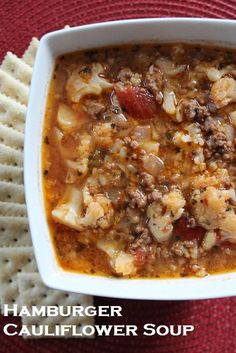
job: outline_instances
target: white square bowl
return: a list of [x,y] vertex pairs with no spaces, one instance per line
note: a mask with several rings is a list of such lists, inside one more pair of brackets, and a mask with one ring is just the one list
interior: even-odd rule
[[41,39],[35,62],[26,121],[24,169],[25,180],[26,200],[30,226],[34,249],[38,266],[42,279],[49,287],[81,293],[111,297],[138,299],[171,300],[212,298],[216,297],[231,296],[236,294],[236,272],[208,276],[204,278],[156,279],[124,279],[95,276],[65,271],[58,265],[47,223],[43,200],[41,156],[43,122],[49,85],[54,67],[55,59],[58,55],[78,50],[98,48],[106,46],[133,43],[162,42],[203,42],[226,47],[236,47],[236,22],[228,20],[202,19],[167,19],[142,19],[111,22],[90,25],[57,31],[47,34]]

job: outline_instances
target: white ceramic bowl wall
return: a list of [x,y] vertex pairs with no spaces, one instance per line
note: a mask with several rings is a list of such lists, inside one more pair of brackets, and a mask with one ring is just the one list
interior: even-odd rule
[[46,219],[43,199],[42,186],[41,153],[43,123],[49,84],[51,79],[55,58],[61,54],[84,49],[90,49],[119,44],[157,42],[204,42],[216,45],[236,47],[236,22],[228,20],[198,19],[151,19],[129,20],[103,23],[61,30],[47,34],[41,39],[35,62],[32,81],[26,122],[25,141],[25,154],[24,165],[26,198],[30,227],[37,263],[42,279],[49,287],[76,292],[96,295],[125,298],[166,300],[197,299],[236,295],[236,272],[209,276],[202,278],[158,279],[122,279],[94,276],[64,271],[57,263]]

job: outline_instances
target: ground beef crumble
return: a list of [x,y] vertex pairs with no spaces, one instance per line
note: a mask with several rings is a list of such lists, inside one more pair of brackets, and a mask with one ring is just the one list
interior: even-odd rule
[[143,187],[149,191],[150,191],[154,190],[155,186],[155,178],[150,174],[146,172],[142,172],[140,175],[141,182],[140,180],[140,182]]
[[131,188],[133,187],[129,188],[128,187],[127,191],[130,198],[130,207],[133,208],[144,209],[147,203],[147,197],[141,190],[137,188]]
[[196,241],[195,240],[193,241],[178,241],[174,242],[171,248],[172,253],[173,253],[178,256],[184,257],[188,259],[196,259],[198,256],[198,245]]
[[128,67],[124,68],[119,72],[118,77],[119,80],[124,83],[130,84],[130,82],[133,86],[137,86],[140,85],[141,81],[141,77],[142,77],[140,74],[132,72],[133,71],[129,68]]
[[144,85],[154,96],[158,104],[161,104],[162,102],[163,96],[162,92],[163,82],[163,77],[161,71],[157,68],[152,65],[149,69],[149,70],[145,77],[144,81]]
[[229,160],[229,159],[233,158],[234,147],[232,141],[229,141],[224,131],[223,131],[221,123],[217,119],[212,117],[208,117],[205,122],[203,126],[203,132],[204,130],[207,136],[206,141],[207,148],[205,148],[205,153],[206,157],[210,159],[214,156],[214,158],[219,159]]
[[208,109],[204,106],[200,105],[198,101],[196,99],[192,99],[188,101],[183,103],[183,108],[184,114],[187,119],[191,121],[202,122],[209,114]]
[[152,238],[147,228],[137,225],[134,231],[135,238],[131,245],[131,249],[134,250],[140,247],[144,250],[147,250],[147,246],[151,244],[152,242]]

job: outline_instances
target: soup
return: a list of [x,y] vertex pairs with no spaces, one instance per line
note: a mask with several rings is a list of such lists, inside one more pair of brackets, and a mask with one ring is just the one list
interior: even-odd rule
[[236,52],[219,48],[181,44],[163,45],[133,45],[72,53],[58,57],[49,91],[44,127],[42,169],[46,212],[59,264],[65,269],[84,273],[132,278],[143,277],[153,278],[189,276],[203,277],[209,274],[236,269],[235,158],[236,100]]

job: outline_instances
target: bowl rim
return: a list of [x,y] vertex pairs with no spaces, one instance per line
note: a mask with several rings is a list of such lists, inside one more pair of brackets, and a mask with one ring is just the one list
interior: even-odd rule
[[[37,151],[41,156],[42,140],[38,148],[32,138],[31,133],[37,131],[33,122],[34,112],[34,104],[37,104],[36,96],[38,92],[37,87],[38,81],[41,72],[39,66],[42,62],[43,56],[47,51],[50,52],[50,40],[59,38],[66,33],[69,35],[75,33],[79,33],[82,35],[88,31],[94,31],[101,29],[117,28],[121,26],[144,26],[148,24],[161,24],[165,25],[172,24],[191,24],[209,26],[222,26],[236,29],[236,22],[233,20],[228,20],[204,18],[144,18],[140,19],[134,19],[103,22],[63,29],[47,33],[41,38],[35,61],[32,79],[26,119],[25,132],[24,165],[24,179],[27,209],[34,251],[39,271],[43,281],[48,286],[57,289],[87,294],[130,299],[157,300],[184,300],[201,299],[231,296],[236,295],[236,271],[222,274],[217,274],[201,278],[155,279],[121,279],[83,274],[63,270],[56,261],[51,237],[47,228],[48,236],[47,240],[40,238],[40,226],[44,227],[44,233],[46,230],[45,225],[46,221],[45,208],[44,211],[44,219],[35,213],[40,210],[41,205],[39,200],[40,194],[40,182],[41,158],[38,167],[34,169],[37,164],[36,157],[32,152]],[[43,114],[41,125],[44,121],[45,107],[41,107],[41,113],[37,113],[36,117]],[[48,94],[48,91],[38,93],[44,96],[44,105]],[[50,259],[45,258],[49,255],[55,257]],[[158,292],[154,290],[153,286],[158,288]],[[50,252],[45,246],[51,247]],[[236,47],[236,40],[233,45]],[[183,290],[188,288],[188,292]],[[33,163],[33,169],[31,169]]]
[[85,31],[89,29],[94,29],[102,27],[106,28],[107,27],[109,28],[114,26],[115,27],[118,25],[132,24],[136,24],[159,23],[174,23],[178,24],[185,23],[208,24],[213,25],[218,24],[231,25],[235,25],[235,19],[225,19],[205,17],[204,18],[198,17],[164,17],[160,18],[156,17],[143,17],[145,18],[127,19],[111,20],[109,21],[97,22],[89,24],[80,25],[72,27],[66,27],[45,33],[41,38],[40,41],[48,39],[52,36],[58,35],[59,36],[66,31],[74,32],[78,31]]

